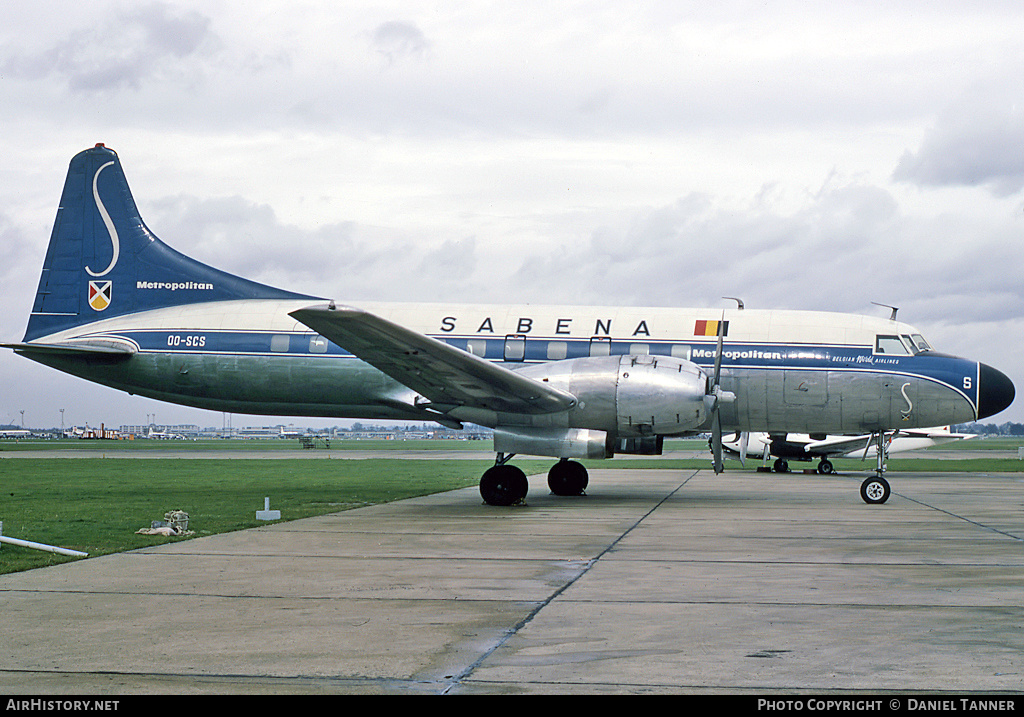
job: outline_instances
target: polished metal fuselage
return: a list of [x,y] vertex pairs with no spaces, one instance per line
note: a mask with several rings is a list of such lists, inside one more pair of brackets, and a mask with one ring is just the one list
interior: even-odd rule
[[[855,433],[966,422],[977,418],[979,363],[930,351],[897,355],[878,353],[877,336],[912,336],[919,332],[905,323],[880,318],[820,312],[603,307],[506,307],[395,304],[366,304],[366,309],[407,327],[588,398],[566,412],[540,415],[511,414],[460,406],[447,413],[450,419],[488,426],[563,427],[605,430],[615,436],[680,435],[706,427],[692,416],[673,421],[667,408],[674,396],[651,396],[636,405],[659,405],[657,416],[624,415],[615,392],[629,390],[623,383],[622,356],[648,370],[651,362],[693,367],[711,374],[718,338],[706,328],[715,321],[725,320],[720,385],[736,399],[720,406],[723,428],[728,431]],[[288,313],[307,304],[303,301],[253,300],[216,302],[155,310],[107,319],[42,338],[39,342],[110,341],[132,346],[132,354],[82,358],[60,354],[25,354],[60,370],[134,394],[215,411],[250,414],[431,421],[413,391],[296,322]],[[699,411],[699,406],[687,404],[682,410]]]

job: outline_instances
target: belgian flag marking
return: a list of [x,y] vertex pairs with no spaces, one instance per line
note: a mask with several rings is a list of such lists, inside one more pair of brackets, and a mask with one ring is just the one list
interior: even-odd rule
[[728,335],[729,321],[707,320],[697,320],[695,323],[694,336],[704,336],[717,337],[719,332],[719,325],[724,324],[722,332],[723,337]]

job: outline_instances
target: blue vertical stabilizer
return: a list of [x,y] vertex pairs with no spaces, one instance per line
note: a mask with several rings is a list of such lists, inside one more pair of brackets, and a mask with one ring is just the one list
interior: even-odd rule
[[119,315],[177,305],[237,299],[312,299],[316,297],[280,290],[220,271],[179,253],[160,241],[145,225],[138,212],[116,153],[100,144],[77,155],[71,160],[24,341],[29,341],[71,327]]

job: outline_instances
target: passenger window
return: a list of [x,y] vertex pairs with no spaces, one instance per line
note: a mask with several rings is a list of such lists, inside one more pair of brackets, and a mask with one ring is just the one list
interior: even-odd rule
[[672,357],[690,361],[691,355],[691,347],[688,345],[681,345],[675,344],[671,346],[670,353]]
[[561,360],[567,358],[567,343],[562,341],[549,341],[547,348],[547,358],[550,360]]
[[876,342],[875,352],[879,354],[894,355],[908,355],[909,351],[898,335],[877,335]]
[[650,354],[650,346],[647,344],[631,344],[629,348],[629,355],[646,355]]
[[610,355],[611,343],[610,338],[602,337],[592,337],[590,343],[590,350],[589,354],[591,357],[604,356]]
[[272,352],[289,352],[290,338],[288,335],[273,335],[271,338],[271,345],[270,347]]
[[323,354],[327,352],[328,346],[328,340],[321,336],[315,336],[310,339],[309,346],[309,352],[314,353]]
[[486,340],[482,339],[471,339],[467,341],[467,351],[479,357],[485,357],[486,351]]
[[509,335],[505,338],[503,357],[505,361],[523,362],[525,358],[525,348],[526,337],[522,335]]

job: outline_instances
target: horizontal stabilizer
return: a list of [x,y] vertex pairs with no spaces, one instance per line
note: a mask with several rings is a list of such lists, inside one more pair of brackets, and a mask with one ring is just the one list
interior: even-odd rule
[[575,405],[575,396],[432,338],[356,308],[323,304],[294,311],[291,316],[384,373],[420,394],[440,410],[463,406],[506,412],[538,414],[567,410]]
[[86,355],[129,356],[137,352],[136,346],[124,340],[95,338],[97,339],[80,340],[58,343],[22,343],[0,344],[4,348],[9,348],[22,353],[31,353],[57,355]]

